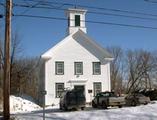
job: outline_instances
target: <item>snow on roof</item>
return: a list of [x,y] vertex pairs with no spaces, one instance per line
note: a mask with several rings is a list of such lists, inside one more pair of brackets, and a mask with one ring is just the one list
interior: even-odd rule
[[113,60],[113,56],[105,49],[98,44],[88,36],[83,31],[79,29],[80,30],[78,30],[71,34],[66,37],[61,41],[53,47],[51,48],[46,52],[42,55],[41,54],[41,58],[46,59],[50,59],[53,52],[58,46],[62,45],[71,38],[73,38],[78,41],[81,41],[81,39],[78,39],[77,38],[77,36],[83,36],[89,44],[87,45],[90,45],[93,50],[97,50],[100,55],[101,53],[101,57],[102,55],[104,59],[109,61]]

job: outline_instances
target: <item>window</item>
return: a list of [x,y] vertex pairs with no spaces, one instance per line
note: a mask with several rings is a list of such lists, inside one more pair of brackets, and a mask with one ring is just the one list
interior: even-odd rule
[[95,82],[93,83],[94,89],[94,96],[98,95],[96,94],[100,92],[101,92],[101,87],[102,89],[101,82]]
[[56,62],[55,65],[55,69],[56,67],[55,72],[56,70],[56,75],[63,75],[64,73],[64,62]]
[[100,62],[93,62],[93,74],[96,75],[100,75],[101,73],[101,69]]
[[55,85],[56,89],[56,98],[60,98],[62,93],[63,93],[64,89],[64,83],[56,83],[56,87]]
[[80,26],[80,15],[75,15],[75,26]]
[[81,62],[76,62],[74,63],[75,75],[82,75],[83,73],[83,63]]

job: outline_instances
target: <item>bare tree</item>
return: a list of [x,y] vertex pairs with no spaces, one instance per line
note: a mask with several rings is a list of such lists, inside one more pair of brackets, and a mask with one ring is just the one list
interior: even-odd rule
[[150,75],[153,71],[155,68],[155,64],[153,55],[149,52],[142,50],[137,50],[133,51],[129,50],[129,52],[128,50],[126,54],[127,56],[127,61],[128,75],[127,92],[127,93],[136,91],[137,90],[143,88],[149,88],[147,87],[151,88],[151,82]]
[[109,52],[113,54],[114,59],[111,64],[111,89],[115,91],[117,93],[123,91],[121,92],[126,92],[128,93],[133,92],[140,89],[151,89],[154,84],[156,84],[157,86],[157,57],[156,52],[151,52],[144,50],[130,50],[124,51],[122,48],[118,47],[111,47],[107,49],[109,50]]
[[0,70],[4,69],[3,68],[3,53],[2,40],[0,38]]
[[[10,65],[11,63],[10,67],[11,65],[10,69],[11,73],[10,71],[11,77],[11,83],[17,83],[15,79],[14,80],[14,75],[16,70],[14,70],[18,68],[17,67],[15,64],[16,59],[20,58],[21,52],[22,54],[22,50],[21,39],[19,38],[19,34],[18,32],[14,32],[16,33],[12,34],[11,47],[11,60]],[[0,73],[1,80],[2,82],[2,75],[4,74],[2,74],[4,63],[4,51],[3,42],[1,38],[0,43],[0,67],[1,75]],[[11,90],[12,92],[12,87],[15,85],[11,84]]]
[[123,75],[124,69],[124,60],[123,60],[124,58],[123,53],[123,49],[119,47],[110,47],[109,46],[108,51],[113,55],[114,59],[111,64],[111,88],[114,92],[115,90],[115,93],[121,94],[122,90]]
[[3,89],[2,91],[3,85],[3,64],[4,66],[3,61],[4,63],[3,58],[3,45],[1,37],[0,38],[0,109],[2,109],[3,102],[2,104],[3,98]]
[[12,94],[19,94],[17,95],[25,94],[32,95],[30,96],[36,97],[37,92],[38,88],[38,76],[37,71],[38,63],[39,59],[37,58],[25,58],[17,60],[14,63],[14,65],[12,73],[12,82],[11,80],[12,88],[11,86],[12,90]]
[[23,58],[21,57],[23,52],[21,41],[20,37],[18,32],[16,32],[12,35],[11,48],[11,57],[10,55],[11,59],[10,72],[10,77],[11,81],[10,79],[11,85],[10,83],[11,87],[10,85],[11,89],[11,94],[16,93],[14,89],[18,87],[15,85],[19,83],[19,82],[17,78],[15,77],[17,73],[19,68],[17,67],[19,67],[16,61],[19,59]]
[[[27,58],[23,57],[23,50],[20,37],[18,32],[14,32],[16,33],[12,34],[11,49],[11,63],[10,67],[11,75],[11,94],[17,94],[15,95],[23,94],[27,94],[35,98],[37,98],[38,94],[38,74],[36,70],[37,66],[37,61],[38,63],[39,58],[33,57],[35,58]],[[4,59],[3,51],[3,47],[2,40],[0,40],[0,75],[0,79],[2,82],[2,75]]]
[[149,71],[149,75],[148,84],[149,82],[151,86],[149,87],[156,88],[157,88],[157,53],[156,55],[157,51],[153,51],[151,52],[152,58],[152,60],[151,60],[153,64],[152,65],[152,69],[150,73]]

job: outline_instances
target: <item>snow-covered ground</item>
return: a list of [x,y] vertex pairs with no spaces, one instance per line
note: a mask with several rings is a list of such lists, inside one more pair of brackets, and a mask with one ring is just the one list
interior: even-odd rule
[[24,95],[20,97],[15,96],[11,95],[10,98],[10,109],[11,113],[18,113],[25,112],[29,112],[37,110],[39,110],[42,108],[33,102],[34,101],[31,97]]
[[[100,109],[94,109],[90,107],[88,107],[83,111],[70,111],[66,112],[59,110],[59,106],[49,107],[47,107],[45,111],[46,113],[46,120],[157,120],[157,102],[156,100],[153,104],[151,103],[147,105],[143,105],[134,107],[113,108],[110,108],[106,110]],[[16,118],[16,120],[42,120],[43,118],[43,113],[42,108],[35,104],[32,99],[27,96],[19,97],[12,96],[10,97],[11,103],[11,116]]]
[[[114,108],[110,108],[106,110],[100,109],[93,109],[89,107],[85,110],[83,111],[75,111],[65,112],[61,111],[57,108],[49,108],[45,110],[46,114],[46,120],[157,120],[157,102],[156,102],[153,104],[143,105],[135,107]],[[43,116],[42,110],[38,110],[30,113],[24,113],[11,115],[14,116],[19,120],[42,120],[42,114]]]

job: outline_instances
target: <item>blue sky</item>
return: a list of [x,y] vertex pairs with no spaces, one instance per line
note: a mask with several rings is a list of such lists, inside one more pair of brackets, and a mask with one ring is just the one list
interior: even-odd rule
[[[22,46],[24,50],[24,54],[27,56],[38,56],[45,52],[54,45],[63,39],[66,35],[67,21],[54,20],[46,19],[19,17],[13,17],[12,22],[12,27],[13,31],[18,31],[22,42]],[[87,23],[86,24],[87,30],[87,34],[97,42],[104,47],[115,46],[119,46],[125,49],[143,49],[152,51],[157,49],[157,29],[151,29],[135,28],[118,26]],[[151,14],[156,14],[157,8],[157,3],[149,3],[142,0],[44,0],[47,1],[58,2],[73,3],[81,5],[85,5],[99,7],[126,10],[130,11],[146,13]],[[146,20],[118,17],[109,16],[105,15],[101,15],[91,14],[87,12],[86,16],[86,20],[98,21],[103,22],[108,22],[126,24],[140,25],[144,26],[157,27],[157,20]],[[25,8],[13,7],[13,14],[20,14],[26,10],[25,14],[37,15],[46,16],[66,18],[64,11],[43,9]],[[133,14],[122,13],[118,12],[105,11],[90,9],[86,10],[91,11],[120,14],[136,16],[141,17],[157,18],[157,17],[153,17]],[[0,19],[0,25],[3,31],[4,29],[4,19]],[[23,0],[12,0],[16,3],[23,4]],[[62,6],[62,8],[71,8],[74,6]],[[0,13],[3,13],[3,9],[0,5]],[[30,4],[30,1],[24,0],[28,3],[26,4]],[[54,5],[55,8],[60,6]]]

